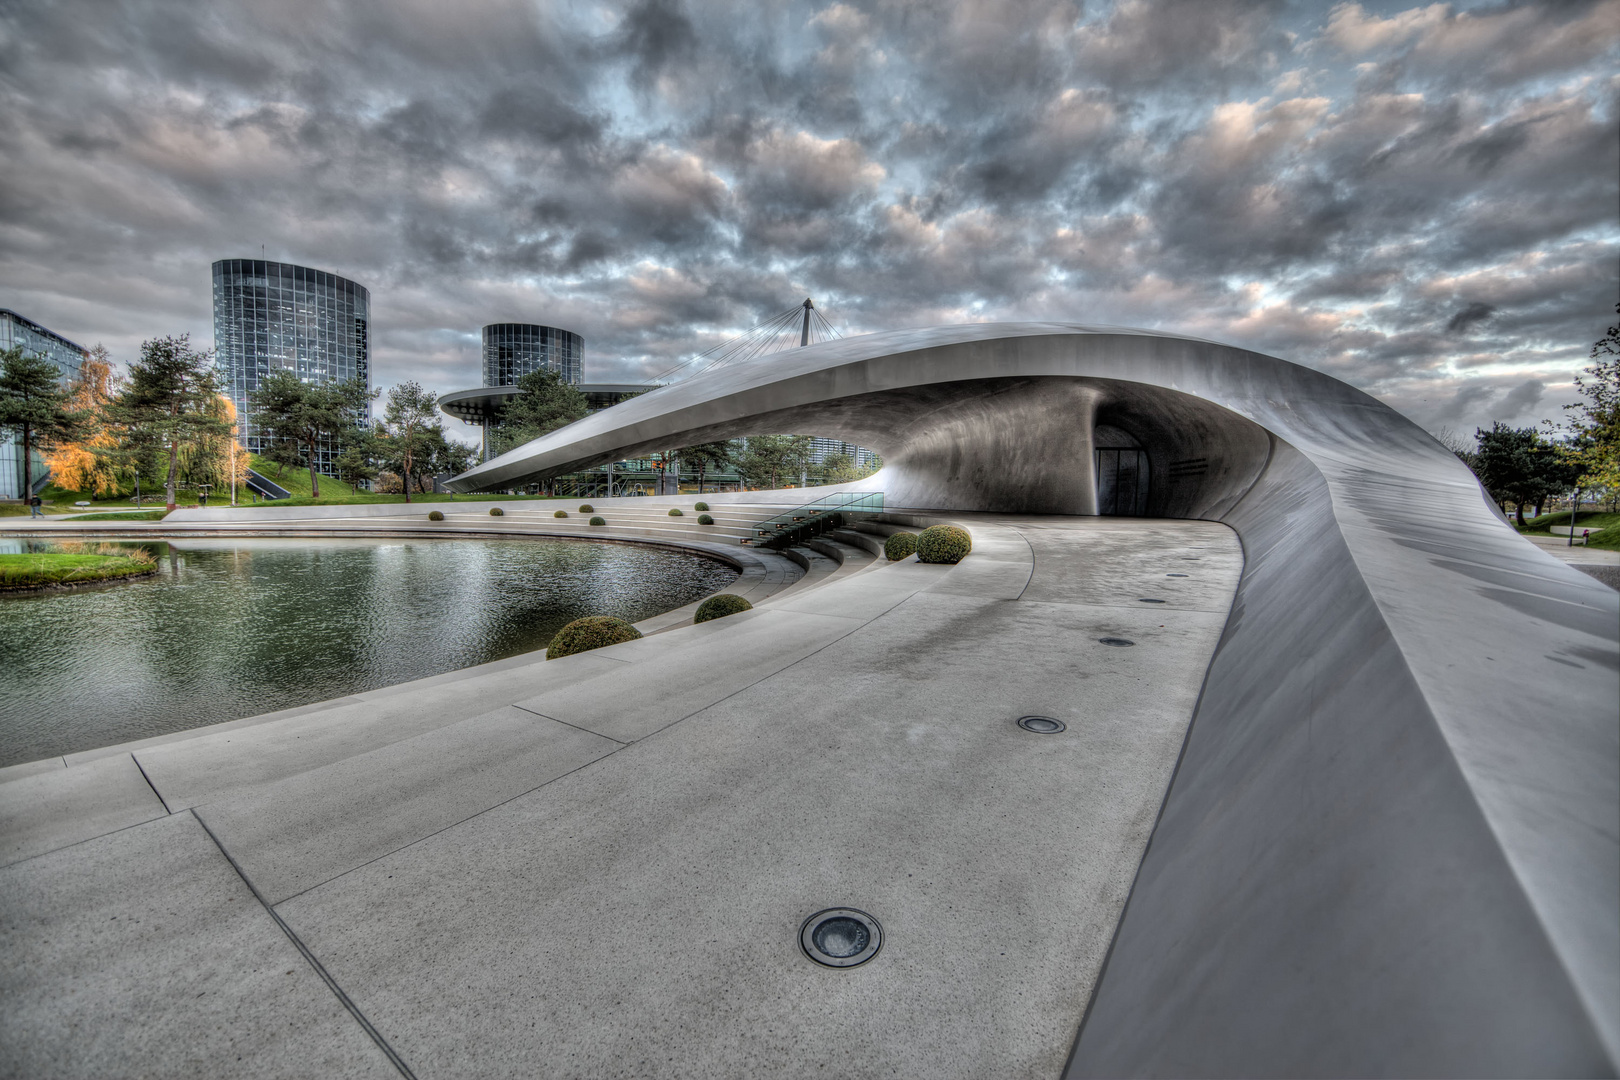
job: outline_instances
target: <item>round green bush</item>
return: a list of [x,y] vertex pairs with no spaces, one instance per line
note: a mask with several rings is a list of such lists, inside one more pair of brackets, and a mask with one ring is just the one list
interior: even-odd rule
[[603,517],[599,516],[594,516],[590,518],[589,524],[593,526],[605,526],[607,523]]
[[698,523],[701,525],[713,525],[714,521],[713,517],[707,514],[700,514],[698,518]]
[[752,609],[752,604],[740,596],[733,594],[717,594],[706,599],[699,607],[694,616],[694,623],[701,623]]
[[586,514],[592,513],[593,509],[592,505],[587,503],[588,504],[581,504],[578,509],[578,512]]
[[500,507],[491,507],[488,513],[492,516],[504,516],[504,510]]
[[619,618],[606,616],[589,616],[570,622],[559,630],[548,646],[546,656],[547,660],[641,638],[642,634],[629,623]]
[[559,509],[554,512],[554,517],[559,519],[566,518],[570,515],[564,510]]
[[694,511],[704,512],[710,510],[710,506],[705,502],[700,501],[694,504]]
[[884,553],[888,561],[900,561],[915,553],[917,546],[917,534],[909,532],[897,532],[887,538],[884,545]]
[[679,517],[684,516],[683,512],[677,508],[671,508],[668,512],[668,516],[675,517]]
[[926,529],[917,537],[917,554],[919,562],[942,564],[956,564],[971,551],[971,537],[967,531],[955,526],[937,525]]
[[429,513],[428,517],[430,521],[441,521],[445,520],[442,511],[434,510]]

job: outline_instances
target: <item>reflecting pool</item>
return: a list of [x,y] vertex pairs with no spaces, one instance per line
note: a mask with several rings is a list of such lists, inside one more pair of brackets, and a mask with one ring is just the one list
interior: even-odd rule
[[[157,576],[85,590],[0,598],[0,766],[7,765],[284,709],[421,678],[542,648],[562,625],[583,615],[608,614],[635,621],[687,603],[729,585],[737,572],[705,557],[650,546],[566,540],[344,539],[264,539],[143,541],[158,558]],[[0,539],[0,551],[61,550],[69,543]]]

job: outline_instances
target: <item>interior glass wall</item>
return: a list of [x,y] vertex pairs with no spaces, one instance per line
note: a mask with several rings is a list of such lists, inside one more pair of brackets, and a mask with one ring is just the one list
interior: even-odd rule
[[1109,448],[1095,450],[1098,499],[1098,514],[1105,515],[1142,516],[1147,514],[1151,477],[1148,453],[1139,449]]

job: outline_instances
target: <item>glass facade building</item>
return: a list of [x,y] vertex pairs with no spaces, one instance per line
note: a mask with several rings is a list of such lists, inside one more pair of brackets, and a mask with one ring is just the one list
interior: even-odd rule
[[483,353],[483,385],[487,387],[512,386],[523,376],[544,368],[555,371],[569,384],[579,386],[582,382],[583,360],[583,339],[578,333],[549,326],[523,323],[497,323],[484,326],[482,331]]
[[[247,259],[225,259],[212,264],[216,363],[227,393],[242,418],[243,446],[262,453],[265,441],[247,421],[249,395],[258,388],[260,380],[276,370],[294,371],[305,382],[340,382],[358,379],[370,390],[369,351],[369,290],[349,280],[328,272],[281,262]],[[317,468],[330,473],[336,450],[327,446],[317,452]],[[369,414],[356,417],[357,425],[369,424]]]
[[[0,309],[0,351],[20,346],[27,352],[41,356],[58,367],[64,383],[77,378],[88,352],[79,345],[9,309]],[[18,499],[23,497],[24,473],[21,442],[8,434],[0,437],[0,499]],[[46,468],[37,450],[32,453],[31,474],[36,483],[46,477]]]

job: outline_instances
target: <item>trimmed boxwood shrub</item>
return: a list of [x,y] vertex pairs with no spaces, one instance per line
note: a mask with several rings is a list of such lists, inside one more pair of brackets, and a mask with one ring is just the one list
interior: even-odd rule
[[643,635],[626,621],[615,617],[605,616],[589,616],[570,622],[560,629],[547,647],[546,659],[553,659],[614,644],[640,639]]
[[734,594],[717,594],[706,599],[699,607],[694,616],[694,623],[701,623],[752,609],[752,604],[742,597]]
[[588,504],[581,504],[578,509],[578,512],[588,514],[593,512],[593,505],[586,503]]
[[434,510],[429,513],[428,517],[430,521],[441,521],[445,520],[442,511]]
[[590,518],[589,524],[593,526],[605,526],[607,523],[603,517],[599,516],[594,516]]
[[675,517],[679,517],[684,516],[683,512],[677,508],[671,508],[668,512],[668,516]]
[[700,501],[694,504],[694,510],[701,512],[710,511],[710,506],[705,502]]
[[504,516],[504,510],[500,507],[491,507],[488,513],[492,516]]
[[884,553],[888,561],[900,561],[915,553],[917,548],[917,534],[909,532],[897,532],[887,538],[884,545]]
[[917,538],[917,555],[920,563],[956,564],[971,551],[971,536],[966,530],[951,525],[936,525],[924,530]]
[[714,521],[713,517],[707,514],[700,514],[697,520],[700,525],[713,525]]
[[559,509],[554,512],[554,517],[559,519],[566,518],[569,516],[567,511]]

